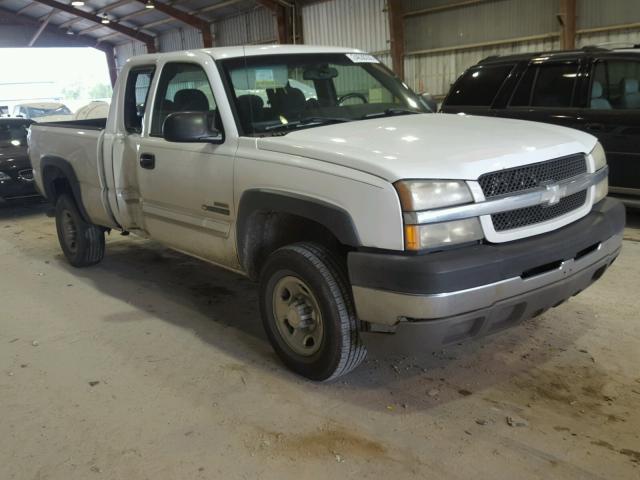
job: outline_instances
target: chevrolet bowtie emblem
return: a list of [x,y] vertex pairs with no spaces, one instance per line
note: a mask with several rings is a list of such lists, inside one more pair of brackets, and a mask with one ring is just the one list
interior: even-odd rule
[[562,198],[566,195],[566,186],[562,186],[558,184],[551,184],[549,185],[545,185],[546,190],[542,194],[542,203],[547,206],[551,206],[559,203]]

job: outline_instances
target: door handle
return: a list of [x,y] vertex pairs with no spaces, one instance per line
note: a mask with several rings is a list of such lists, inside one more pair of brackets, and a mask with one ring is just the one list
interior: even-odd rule
[[587,129],[597,131],[602,131],[606,128],[605,127],[603,123],[587,123],[585,126]]
[[139,162],[141,167],[147,169],[154,169],[155,167],[155,155],[147,153],[144,153],[140,155],[140,157]]

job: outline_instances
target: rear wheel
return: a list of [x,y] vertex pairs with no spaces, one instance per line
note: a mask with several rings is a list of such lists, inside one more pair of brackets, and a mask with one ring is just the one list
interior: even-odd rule
[[67,260],[75,267],[86,267],[100,262],[104,258],[105,246],[104,231],[99,227],[85,221],[80,214],[73,198],[67,194],[63,194],[58,199],[56,205],[56,226],[59,242]]
[[260,302],[263,321],[266,333],[276,352],[285,364],[293,371],[310,379],[318,381],[331,380],[349,372],[358,366],[366,356],[366,350],[359,337],[359,323],[355,315],[349,286],[344,268],[338,257],[328,249],[317,244],[304,242],[286,246],[276,251],[268,258],[261,275]]

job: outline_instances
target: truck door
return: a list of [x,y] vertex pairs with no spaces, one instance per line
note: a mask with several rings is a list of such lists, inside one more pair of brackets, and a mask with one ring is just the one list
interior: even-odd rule
[[579,121],[575,126],[597,137],[604,147],[610,168],[609,179],[611,193],[640,196],[640,93],[637,88],[640,81],[640,61],[633,58],[607,58],[597,60],[592,67],[588,106],[582,110]]
[[[235,216],[233,201],[233,160],[237,144],[228,139],[220,144],[206,143],[177,143],[165,141],[162,134],[162,125],[167,116],[174,112],[189,111],[212,112],[215,119],[220,118],[210,79],[202,66],[196,63],[168,62],[162,66],[151,113],[145,133],[141,139],[138,154],[138,179],[145,230],[155,239],[174,248],[226,266],[238,267],[231,221]],[[215,120],[217,130],[225,132],[221,120]]]

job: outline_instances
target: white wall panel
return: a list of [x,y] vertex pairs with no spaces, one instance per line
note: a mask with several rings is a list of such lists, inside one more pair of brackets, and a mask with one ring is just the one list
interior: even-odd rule
[[215,35],[215,42],[216,46],[226,46],[252,44],[277,43],[277,31],[276,20],[272,13],[264,8],[257,8],[244,14],[230,17],[216,23],[214,27]]
[[[579,35],[577,39],[577,47],[598,45],[610,48],[614,48],[617,46],[640,44],[640,28],[636,29],[632,29],[606,32],[596,32]],[[637,6],[640,10],[640,5]]]
[[302,8],[303,35],[305,44],[350,47],[359,48],[373,53],[380,52],[387,52],[389,48],[389,36],[388,21],[384,0],[332,0],[308,5]]

